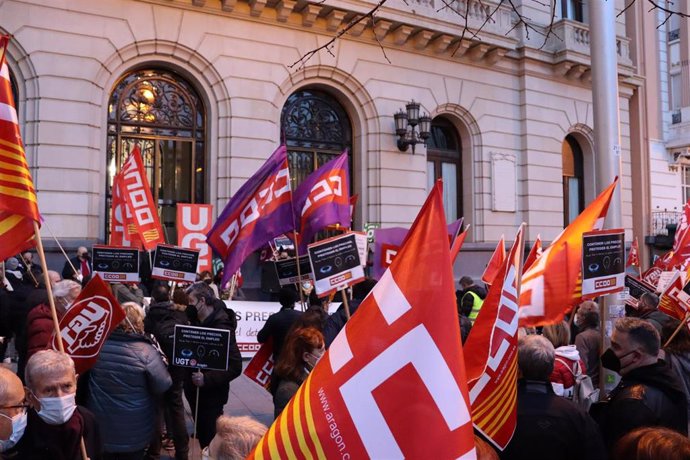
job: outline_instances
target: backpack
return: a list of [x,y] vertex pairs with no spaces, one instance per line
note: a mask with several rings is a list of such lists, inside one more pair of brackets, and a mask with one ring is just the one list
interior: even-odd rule
[[565,365],[570,371],[573,374],[575,382],[573,390],[573,396],[572,400],[575,404],[586,412],[588,412],[590,407],[599,400],[599,390],[594,388],[593,382],[587,374],[582,372],[579,363],[579,361],[575,362],[575,370],[571,369],[566,362],[558,358],[555,359]]

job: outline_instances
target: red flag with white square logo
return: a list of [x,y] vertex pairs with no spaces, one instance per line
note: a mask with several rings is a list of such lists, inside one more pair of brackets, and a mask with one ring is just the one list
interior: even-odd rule
[[[115,299],[109,286],[96,274],[82,291],[60,321],[59,328],[65,352],[70,355],[75,363],[76,373],[80,374],[91,368],[97,361],[101,348],[112,331],[126,317],[123,309]],[[52,348],[58,350],[56,335],[52,336]]]
[[455,301],[453,274],[449,263],[437,263],[450,257],[448,238],[443,210],[442,187],[439,182],[431,193],[415,222],[406,241],[390,267],[344,328],[258,445],[250,458],[396,458],[476,458],[459,326]]

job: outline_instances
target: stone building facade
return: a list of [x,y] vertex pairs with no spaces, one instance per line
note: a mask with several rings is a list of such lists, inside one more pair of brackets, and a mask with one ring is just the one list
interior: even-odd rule
[[[373,222],[385,227],[410,225],[436,176],[446,178],[448,218],[462,215],[471,226],[465,258],[455,271],[478,276],[501,234],[510,240],[522,220],[528,224],[527,240],[555,238],[567,220],[595,196],[592,99],[587,14],[578,0],[557,0],[552,32],[546,38],[538,32],[549,30],[550,10],[533,1],[514,1],[520,13],[536,27],[525,29],[507,4],[498,8],[488,22],[496,1],[458,0],[448,5],[437,0],[389,0],[371,17],[359,22],[327,49],[298,64],[300,57],[326,43],[355,18],[369,11],[377,2],[362,0],[316,2],[291,0],[0,0],[0,32],[14,34],[7,59],[15,82],[26,150],[38,193],[40,209],[50,229],[68,247],[106,241],[111,179],[134,143],[142,145],[151,182],[166,226],[173,236],[175,202],[212,202],[215,214],[285,138],[290,148],[293,176],[299,178],[346,147],[351,151],[352,192],[360,195],[355,214],[356,227]],[[627,236],[646,234],[649,220],[649,145],[643,140],[644,70],[639,68],[642,35],[638,25],[646,9],[640,3],[617,18],[622,171],[622,213]],[[399,151],[393,115],[413,99],[433,118],[430,143]],[[465,13],[470,30],[462,33]],[[619,11],[625,2],[615,0]]]

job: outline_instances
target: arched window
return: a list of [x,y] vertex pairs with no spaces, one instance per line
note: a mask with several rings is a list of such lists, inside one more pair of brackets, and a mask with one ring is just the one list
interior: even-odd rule
[[[180,76],[171,71],[147,69],[126,74],[116,85],[109,100],[108,117],[107,179],[106,187],[107,211],[111,208],[111,190],[113,179],[135,145],[139,144],[154,200],[158,205],[167,243],[177,244],[176,221],[176,203],[202,203],[206,201],[205,111],[202,100],[192,86]],[[106,235],[110,227],[106,222]]]
[[431,135],[427,142],[427,193],[433,188],[435,181],[439,178],[443,179],[444,208],[448,222],[454,221],[463,216],[462,201],[462,154],[460,140],[455,127],[447,118],[437,117],[432,120]]
[[583,156],[582,150],[578,142],[572,135],[567,135],[562,144],[562,166],[564,224],[566,226],[572,222],[584,209],[584,197]]
[[287,145],[289,164],[293,190],[312,172],[341,153],[345,148],[349,149],[350,175],[350,193],[353,189],[352,160],[353,156],[352,145],[352,128],[350,120],[342,105],[333,97],[326,92],[314,89],[304,89],[296,92],[289,96],[283,108],[281,116],[281,137]]

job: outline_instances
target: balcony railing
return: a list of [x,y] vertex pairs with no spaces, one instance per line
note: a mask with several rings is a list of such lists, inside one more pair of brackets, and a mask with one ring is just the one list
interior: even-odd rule
[[678,124],[682,122],[682,117],[681,113],[682,113],[680,109],[678,109],[671,113],[671,120],[672,124]]
[[676,30],[669,31],[668,34],[668,40],[669,42],[677,40],[679,40],[680,36],[680,30],[678,29],[674,29]]
[[[551,37],[548,42],[546,48],[555,53],[568,52],[573,52],[581,54],[586,58],[586,64],[589,64],[590,48],[590,33],[588,24],[567,19],[561,19],[553,25],[553,31],[556,37]],[[616,41],[617,47],[618,60],[619,64],[630,66],[632,63],[630,56],[629,38],[619,36]]]
[[679,211],[658,210],[651,212],[651,223],[650,227],[652,236],[669,236],[669,224],[674,230],[681,218],[683,213]]

